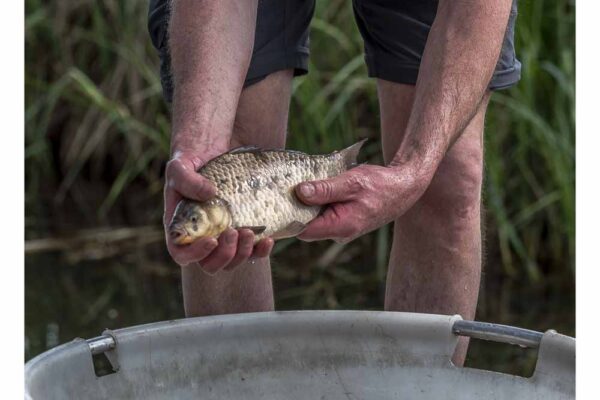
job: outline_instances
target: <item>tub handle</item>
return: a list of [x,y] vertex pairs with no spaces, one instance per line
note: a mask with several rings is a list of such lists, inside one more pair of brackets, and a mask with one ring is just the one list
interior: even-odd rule
[[458,320],[453,324],[452,331],[456,335],[479,339],[511,344],[529,348],[538,348],[540,344],[543,335],[541,332],[520,328],[505,325],[474,321]]
[[[120,370],[120,366],[116,349],[117,349],[117,344],[115,338],[111,335],[109,330],[100,336],[85,340],[88,346],[92,357],[103,354],[110,363],[113,372],[116,372]],[[94,366],[94,368],[97,376],[104,376],[102,375],[98,375],[99,373]]]
[[116,341],[112,336],[108,335],[103,335],[86,340],[92,355],[97,355],[106,352],[110,350],[114,350],[116,347]]
[[[541,332],[520,328],[500,324],[463,320],[458,320],[453,324],[452,331],[455,335],[517,345],[530,348],[538,348],[540,344],[543,334]],[[92,355],[97,355],[112,350],[116,349],[116,341],[112,336],[106,334],[86,340]]]

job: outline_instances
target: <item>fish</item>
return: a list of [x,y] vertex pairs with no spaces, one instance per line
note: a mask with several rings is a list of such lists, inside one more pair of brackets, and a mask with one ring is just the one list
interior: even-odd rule
[[184,245],[205,237],[216,238],[228,228],[241,229],[249,229],[255,233],[255,242],[268,237],[278,240],[299,235],[310,221],[317,217],[322,210],[322,206],[310,206],[303,203],[297,198],[294,190],[297,185],[305,181],[326,179],[334,177],[357,165],[357,157],[366,138],[346,148],[329,154],[311,155],[300,151],[281,149],[261,149],[257,147],[243,147],[231,150],[209,161],[197,172],[212,182],[216,188],[216,196],[208,201],[200,202],[184,198],[178,202],[173,216],[168,226],[167,232],[174,243]]

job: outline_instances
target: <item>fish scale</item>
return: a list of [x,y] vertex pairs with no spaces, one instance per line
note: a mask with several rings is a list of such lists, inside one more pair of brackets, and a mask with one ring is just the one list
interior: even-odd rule
[[232,227],[257,226],[266,226],[265,231],[257,235],[257,239],[270,236],[283,229],[293,221],[307,223],[318,215],[320,206],[308,206],[300,202],[294,193],[294,187],[303,181],[325,179],[339,174],[347,169],[342,153],[333,153],[329,155],[312,155],[289,151],[251,151],[228,153],[209,163],[199,172],[216,184],[217,196],[228,203],[233,221]]

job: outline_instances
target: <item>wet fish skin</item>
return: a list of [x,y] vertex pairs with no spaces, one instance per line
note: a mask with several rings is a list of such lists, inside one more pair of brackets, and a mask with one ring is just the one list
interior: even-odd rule
[[307,206],[298,200],[294,191],[295,186],[304,181],[326,179],[337,175],[356,165],[356,158],[364,140],[343,150],[324,155],[310,155],[302,152],[290,150],[263,150],[255,148],[242,148],[233,150],[210,161],[201,168],[199,173],[214,183],[217,189],[216,198],[204,203],[184,200],[178,205],[169,229],[172,235],[177,234],[176,242],[188,243],[201,237],[215,237],[228,227],[237,228],[248,228],[254,230],[256,241],[270,236],[276,239],[295,236],[301,232],[304,226],[319,214],[321,206]]

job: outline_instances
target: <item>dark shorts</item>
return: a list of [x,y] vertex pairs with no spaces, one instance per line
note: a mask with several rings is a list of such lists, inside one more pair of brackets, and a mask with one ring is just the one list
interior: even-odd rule
[[[437,10],[437,0],[353,0],[356,21],[364,41],[365,57],[369,76],[394,82],[415,85],[421,59],[429,31]],[[297,76],[308,73],[309,41],[309,26],[314,10],[315,0],[259,0],[256,32],[252,58],[246,78],[245,87],[257,82],[274,72],[292,68]],[[170,103],[173,93],[169,52],[166,38],[169,15],[168,0],[151,0],[148,25],[153,44],[158,50],[161,62],[161,78],[165,97]],[[489,89],[494,90],[510,87],[520,79],[521,64],[515,56],[514,41],[514,31],[517,12],[516,0],[514,0],[501,52]]]

